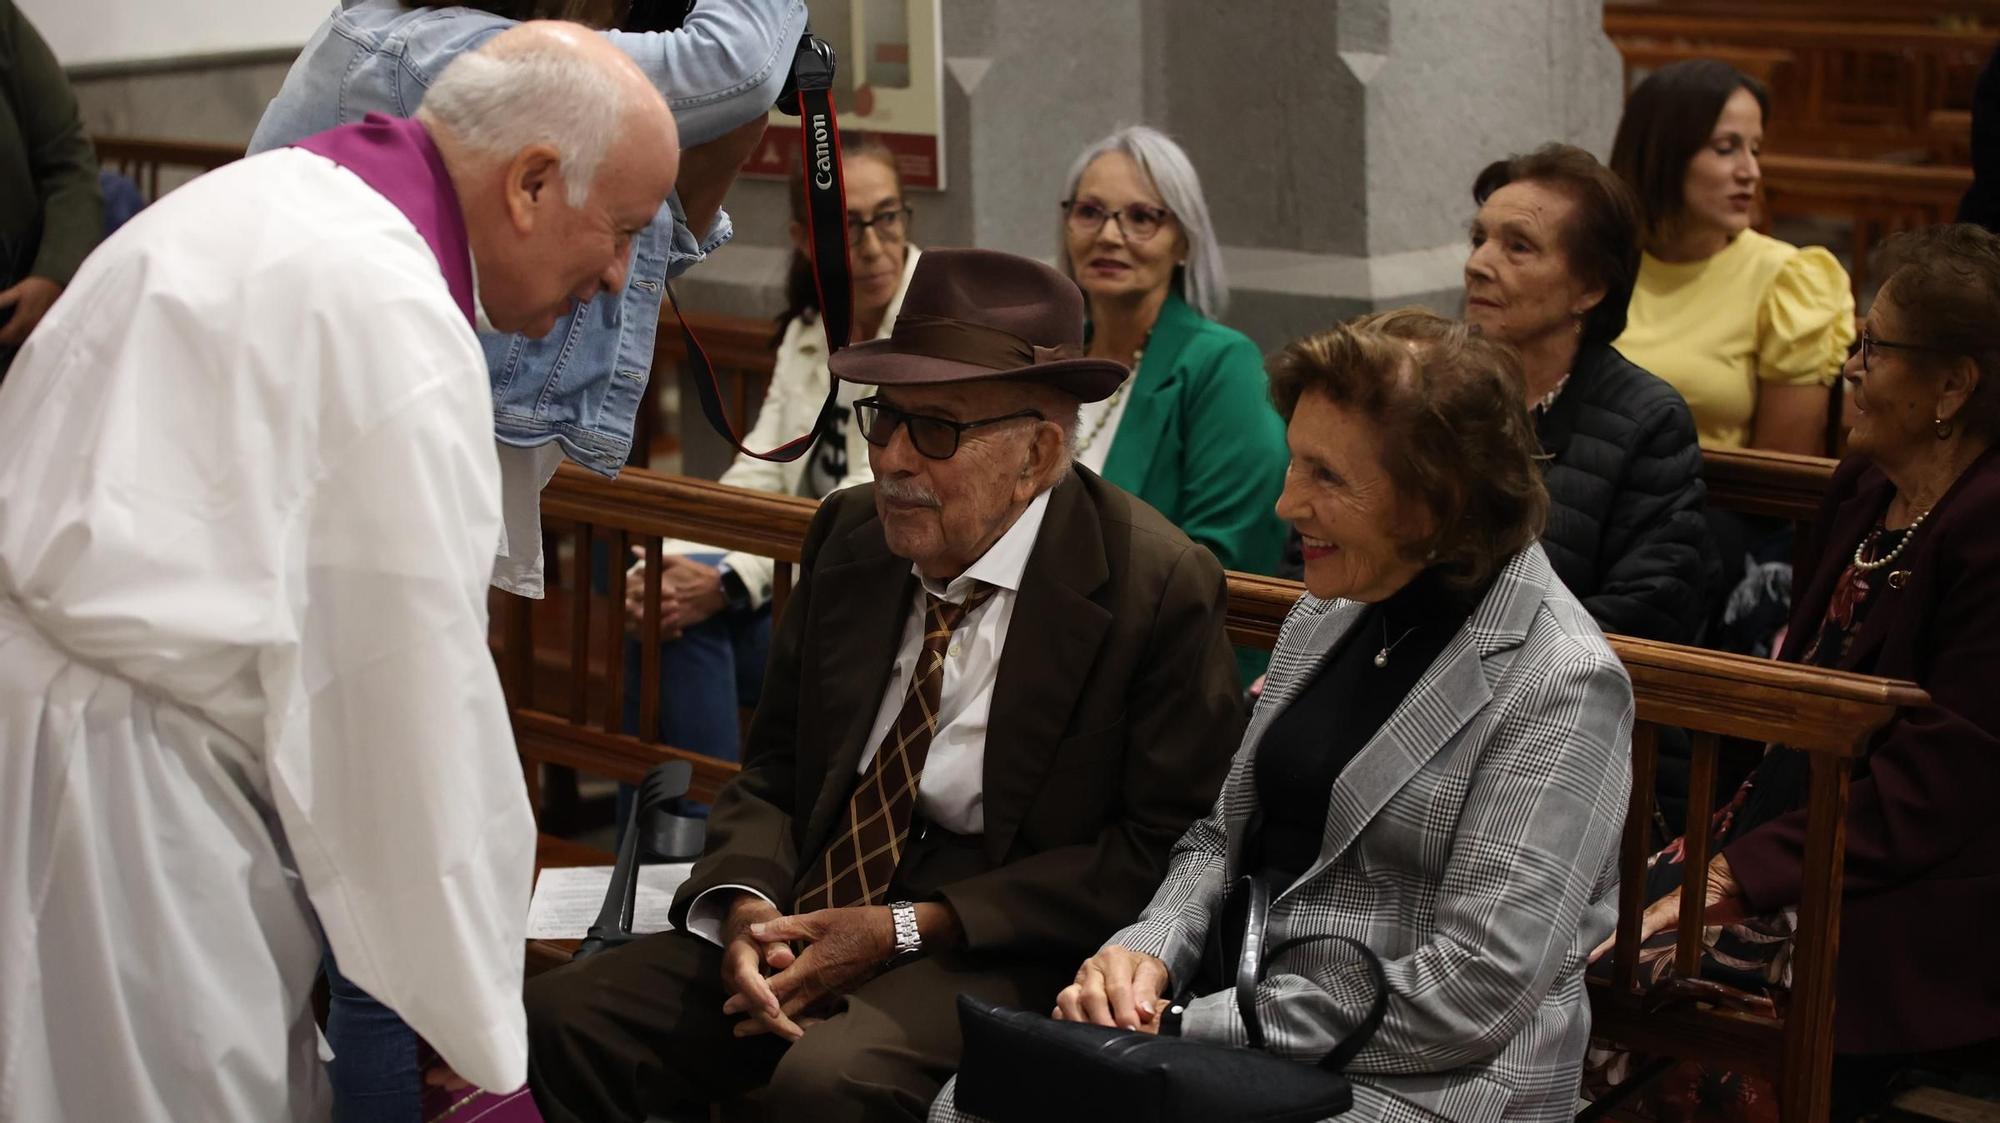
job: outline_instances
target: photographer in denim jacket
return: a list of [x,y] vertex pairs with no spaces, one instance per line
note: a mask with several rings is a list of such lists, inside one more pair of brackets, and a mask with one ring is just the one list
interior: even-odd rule
[[[677,191],[637,239],[624,293],[575,307],[567,324],[540,340],[482,332],[492,380],[496,434],[500,443],[505,529],[493,583],[532,598],[543,593],[539,493],[563,456],[605,476],[614,476],[630,454],[637,411],[647,382],[665,284],[729,240],[733,226],[719,206],[740,165],[761,138],[767,114],[784,86],[807,18],[803,0],[704,0],[671,32],[606,30],[602,33],[652,77],[674,114],[684,148]],[[557,0],[474,0],[466,6],[430,6],[406,0],[340,0],[339,9],[314,33],[255,131],[249,150],[256,153],[379,111],[407,117],[445,65],[523,19],[564,16],[573,5]],[[618,0],[611,23],[626,27],[634,0]]]

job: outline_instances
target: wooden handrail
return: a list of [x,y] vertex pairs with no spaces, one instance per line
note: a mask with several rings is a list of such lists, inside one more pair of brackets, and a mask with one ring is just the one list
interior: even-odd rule
[[628,468],[613,482],[565,460],[542,493],[543,514],[603,526],[615,526],[637,534],[683,538],[731,550],[740,550],[785,562],[795,562],[818,503],[809,499],[744,489],[718,483]]
[[[1910,705],[1922,692],[1874,679],[1614,635],[1610,641],[1636,682],[1650,689],[1639,714],[1642,721],[1684,721],[1691,712],[1708,711],[1732,732],[1851,756],[1853,729],[1887,707]],[[543,493],[544,514],[659,537],[678,537],[794,563],[818,504],[811,500],[630,468],[615,482],[565,462]],[[1304,589],[1297,582],[1233,572],[1229,576],[1228,631],[1233,643],[1267,649],[1275,645],[1280,625]],[[1800,489],[1797,504],[1767,503],[1765,512],[1788,517],[1797,510],[1816,513],[1833,461],[1777,453],[1736,452],[1712,458],[1745,476],[1758,467]],[[1718,679],[1738,684],[1735,694],[1715,695]]]
[[1780,518],[1800,525],[1815,520],[1839,461],[1827,458],[1751,449],[1706,449],[1702,450],[1704,466],[1703,473],[1711,507],[1753,515]]
[[1861,756],[1866,740],[1856,736],[1857,729],[1875,730],[1900,708],[1924,704],[1928,695],[1914,684],[1615,635],[1606,637],[1634,682],[1639,720],[1728,733],[1734,737],[1773,742],[1847,758]]

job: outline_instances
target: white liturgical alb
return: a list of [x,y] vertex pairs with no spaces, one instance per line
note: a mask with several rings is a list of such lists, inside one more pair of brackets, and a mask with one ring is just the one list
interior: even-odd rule
[[325,940],[347,978],[396,1010],[466,1078],[494,1090],[519,1086],[526,1070],[520,975],[535,835],[487,638],[486,594],[500,524],[487,364],[426,243],[396,207],[326,158],[283,149],[204,175],[143,212],[89,258],[0,385],[0,1120],[268,1122],[323,1117],[328,1107],[309,999]]

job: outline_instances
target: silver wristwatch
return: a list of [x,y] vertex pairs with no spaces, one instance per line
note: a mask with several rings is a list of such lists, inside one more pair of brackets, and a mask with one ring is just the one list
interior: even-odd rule
[[920,953],[922,949],[922,941],[918,926],[914,903],[907,901],[889,903],[894,929],[894,947],[889,962],[894,963],[903,961]]

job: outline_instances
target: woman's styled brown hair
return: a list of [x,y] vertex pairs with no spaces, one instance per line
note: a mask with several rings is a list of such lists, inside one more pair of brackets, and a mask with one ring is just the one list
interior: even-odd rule
[[1770,112],[1769,95],[1762,83],[1725,63],[1710,59],[1693,59],[1669,64],[1651,73],[1628,97],[1613,145],[1610,167],[1631,186],[1638,203],[1645,233],[1650,239],[1666,236],[1683,211],[1686,169],[1691,159],[1710,140],[1726,103],[1738,88],[1750,91],[1767,120]]
[[1583,343],[1608,345],[1625,331],[1627,310],[1640,266],[1638,209],[1629,186],[1587,151],[1567,144],[1549,143],[1526,155],[1517,155],[1490,164],[1478,175],[1473,188],[1474,203],[1482,206],[1493,193],[1513,182],[1534,182],[1565,193],[1578,208],[1558,236],[1571,273],[1589,285],[1602,288],[1604,297],[1584,315],[1580,339]]
[[1292,343],[1270,361],[1272,399],[1289,424],[1303,395],[1315,392],[1377,425],[1386,473],[1401,500],[1416,503],[1429,515],[1428,524],[1400,544],[1407,558],[1428,560],[1448,587],[1464,592],[1482,591],[1508,560],[1539,537],[1546,519],[1548,497],[1536,459],[1540,451],[1524,400],[1518,356],[1511,348],[1476,335],[1463,324],[1417,307],[1366,315]]
[[1956,356],[1970,357],[1979,368],[1979,381],[1955,419],[1967,433],[1991,440],[2000,439],[2000,236],[1974,224],[1959,223],[1897,233],[1884,241],[1877,254],[1877,275],[1887,277],[1878,296],[1887,296],[1897,310],[1903,341],[1937,349],[1942,355],[1908,352],[1916,363],[1947,361]]

